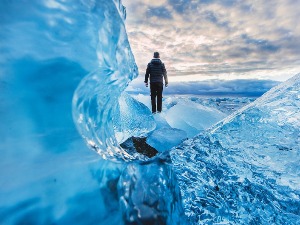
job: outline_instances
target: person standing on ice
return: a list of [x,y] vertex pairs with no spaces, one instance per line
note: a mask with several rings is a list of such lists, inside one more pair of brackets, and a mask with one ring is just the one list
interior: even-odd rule
[[168,85],[168,81],[167,72],[164,63],[160,60],[160,56],[158,52],[154,52],[154,57],[151,61],[147,66],[144,84],[145,82],[146,87],[148,87],[148,80],[150,75],[150,87],[151,97],[152,113],[156,113],[156,112],[160,113],[162,110],[162,102],[163,82],[163,77],[164,79],[166,88]]

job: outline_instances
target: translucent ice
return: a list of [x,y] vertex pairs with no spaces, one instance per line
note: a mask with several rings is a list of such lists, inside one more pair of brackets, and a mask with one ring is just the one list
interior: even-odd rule
[[181,198],[175,175],[170,164],[157,162],[141,165],[132,163],[128,165],[120,177],[118,191],[121,197],[120,200],[121,208],[123,208],[125,224],[145,224],[162,225],[166,224],[173,225],[183,225],[187,224],[183,209],[181,206]]
[[[132,134],[141,135],[153,129],[153,119],[145,107],[122,93],[127,85],[138,73],[128,42],[124,26],[125,10],[120,1],[100,0],[58,1],[42,0],[22,1],[0,1],[0,91],[0,133],[1,137],[0,184],[0,224],[110,224],[114,225],[133,224],[186,224],[181,205],[181,197],[190,224],[228,223],[233,224],[299,224],[299,92],[299,76],[276,88],[259,100],[210,129],[208,133],[187,141],[172,151],[171,156],[174,166],[170,164],[168,155],[143,162],[137,161],[138,156],[129,154],[119,147],[119,142]],[[156,127],[149,140],[158,140],[164,134],[173,146],[175,141],[184,138],[183,132],[173,128],[179,124],[190,136],[210,126],[223,116],[216,110],[198,105],[191,100],[174,104],[172,99],[164,105],[165,118],[155,119]],[[104,160],[85,146],[82,135],[89,146],[105,158],[118,161],[118,163]],[[175,168],[179,186],[171,168]],[[127,119],[133,116],[138,117],[134,122]],[[147,123],[137,127],[144,118]],[[154,142],[162,147],[166,143]]]
[[300,160],[299,148],[300,136],[299,124],[300,118],[300,101],[299,97],[300,83],[300,74],[286,82],[274,88],[257,100],[228,117],[205,133],[185,142],[170,153],[179,181],[186,213],[192,224],[218,224],[222,223],[239,224],[300,224],[300,172],[299,168]]
[[156,149],[161,152],[166,150],[170,150],[172,147],[176,146],[182,142],[182,140],[186,139],[187,135],[185,131],[174,128],[163,127],[163,128],[158,129],[153,132],[148,136],[147,141],[148,144]]
[[156,124],[151,112],[148,107],[141,103],[137,101],[125,92],[123,92],[119,99],[118,107],[114,114],[113,119],[114,130],[117,141],[121,143],[133,136],[137,137],[144,136],[148,133],[156,128]]
[[[154,117],[156,125],[155,131],[149,133],[147,139],[147,143],[159,151],[163,151],[168,150],[177,145],[183,140],[187,138],[187,133],[189,133],[189,138],[208,128],[225,117],[230,112],[244,104],[246,100],[242,98],[237,99],[233,98],[207,98],[199,96],[164,96],[163,101],[163,112],[158,114],[154,114]],[[151,108],[151,104],[150,96],[140,94],[138,95],[133,95],[134,98],[143,103],[150,109]]]
[[202,105],[186,99],[187,100],[182,100],[178,102],[175,106],[171,107],[166,113],[165,117],[167,122],[169,123],[171,127],[183,130],[187,133],[188,137],[192,137],[199,133],[199,132],[204,130],[208,128],[222,119],[226,117],[226,115],[218,110],[211,107],[207,107]]
[[[119,12],[110,8],[113,2],[108,1],[98,1],[96,5],[99,5],[101,10],[97,13],[99,25],[97,24],[98,31],[97,53],[99,64],[99,68],[92,72],[83,79],[78,86],[74,94],[73,103],[73,116],[79,131],[90,147],[97,151],[103,158],[108,158],[112,160],[133,159],[131,155],[127,153],[119,146],[114,132],[113,125],[114,117],[118,115],[118,101],[121,94],[125,89],[130,81],[139,74],[127,39],[127,36],[123,21],[123,17],[120,16]],[[106,15],[108,10],[112,11],[111,16]],[[119,120],[117,117],[115,121]]]
[[[154,224],[159,216],[164,224],[180,224],[183,217],[178,187],[169,165],[164,163],[143,165],[136,163],[131,167],[125,162],[114,163],[104,160],[96,153],[88,149],[76,127],[82,132],[91,147],[107,158],[124,158],[115,136],[112,117],[117,114],[119,96],[130,80],[138,74],[128,42],[124,26],[125,9],[119,0],[80,0],[76,1],[42,0],[22,1],[12,0],[0,2],[0,153],[0,224],[10,225],[21,224],[70,224],[83,225],[87,224],[122,225],[127,223],[145,221]],[[145,195],[147,199],[143,202],[138,202],[136,198],[140,193],[135,192],[131,197],[132,187],[147,187]],[[152,214],[136,214],[143,210],[151,202]],[[74,103],[74,122],[72,112],[72,101],[75,90]],[[129,104],[141,106],[125,97]],[[152,170],[160,172],[155,174]]]

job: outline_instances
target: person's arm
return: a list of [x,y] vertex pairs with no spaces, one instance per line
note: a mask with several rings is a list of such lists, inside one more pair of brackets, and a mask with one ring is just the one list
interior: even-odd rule
[[166,69],[164,64],[162,64],[163,76],[164,76],[165,84],[166,88],[168,85],[168,78]]
[[145,79],[144,82],[147,88],[148,84],[148,81],[150,73],[150,70],[149,65],[148,63],[145,75]]

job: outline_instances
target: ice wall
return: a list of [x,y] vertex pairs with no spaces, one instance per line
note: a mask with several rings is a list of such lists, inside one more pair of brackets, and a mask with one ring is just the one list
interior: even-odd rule
[[[108,211],[116,220],[109,219],[114,224],[120,224],[122,213],[118,206],[118,201],[111,197],[113,192],[107,187],[106,180],[114,179],[122,171],[122,166],[104,161],[86,147],[74,124],[72,116],[72,100],[75,89],[88,72],[96,69],[99,64],[97,53],[98,32],[100,20],[98,13],[105,10],[107,16],[114,14],[119,15],[114,2],[110,1],[79,1],[75,2],[53,1],[0,1],[0,134],[0,159],[0,224],[75,224],[84,224],[96,221],[107,221]],[[83,214],[87,216],[84,220],[78,216]],[[105,204],[106,198],[110,199],[110,204]],[[104,190],[105,195],[98,190]]]
[[[23,76],[23,81],[35,87],[37,95],[45,95],[50,101],[54,98],[59,98],[65,110],[69,109],[69,96],[74,94],[73,103],[73,116],[78,129],[89,145],[105,158],[116,159],[133,158],[119,147],[114,132],[119,132],[120,127],[113,129],[113,121],[123,121],[115,111],[119,109],[118,101],[119,97],[128,84],[138,73],[136,65],[128,42],[124,24],[126,12],[120,1],[93,1],[80,1],[74,4],[58,1],[44,1],[25,1],[21,3],[14,1],[1,3],[1,38],[2,36],[1,47],[3,53],[1,59],[1,70],[3,85],[10,83],[17,83],[13,76]],[[149,123],[144,125],[140,120],[141,133],[148,128]],[[10,13],[19,12],[14,18]],[[50,85],[43,87],[39,82],[45,84]],[[122,129],[127,124],[121,124]],[[26,5],[25,11],[21,8]],[[68,94],[68,99],[64,98]]]
[[[65,1],[55,0],[0,1],[0,149],[0,224],[121,224],[145,221],[152,221],[161,216],[163,223],[175,224],[181,221],[181,204],[179,194],[174,188],[177,184],[175,179],[162,178],[164,173],[172,173],[170,166],[158,164],[151,165],[160,175],[151,173],[147,168],[148,165],[119,163],[103,160],[99,155],[88,149],[77,129],[73,120],[73,108],[75,121],[84,136],[95,142],[92,147],[99,152],[100,146],[102,150],[111,149],[111,152],[100,152],[108,158],[125,158],[120,149],[114,135],[113,121],[118,119],[111,117],[118,108],[118,97],[129,81],[138,73],[128,43],[124,26],[125,11],[120,1],[100,0]],[[126,189],[122,179],[131,187],[147,187],[148,193],[147,201],[141,202],[131,201],[131,189]],[[158,208],[153,207],[152,213],[139,215],[135,210],[141,210],[149,202],[161,202]],[[126,195],[129,204],[121,207],[120,202]],[[160,198],[150,196],[154,189]],[[152,179],[161,182],[157,185],[149,183]],[[161,189],[156,187],[168,183]],[[162,189],[170,195],[163,195]],[[80,120],[87,122],[82,126]],[[109,147],[116,142],[115,148]],[[128,98],[131,104],[137,104]],[[133,213],[129,213],[131,205]],[[74,108],[71,107],[74,98]]]
[[300,152],[299,146],[300,140],[300,113],[300,73],[284,83],[272,89],[254,102],[234,113],[216,125],[207,132],[183,143],[171,152],[171,157],[179,182],[186,214],[192,224],[218,224],[222,223],[239,224],[300,224],[300,182],[299,178]]

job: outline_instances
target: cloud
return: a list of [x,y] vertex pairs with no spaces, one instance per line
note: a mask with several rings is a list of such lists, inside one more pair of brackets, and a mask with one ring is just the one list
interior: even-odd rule
[[147,15],[146,13],[147,18],[156,17],[166,19],[172,19],[172,16],[170,11],[165,7],[159,6],[161,7],[149,7],[147,11]]
[[250,37],[246,34],[245,34],[240,37],[246,42],[247,46],[253,46],[261,52],[277,52],[280,48],[280,46],[274,44],[270,41],[262,39],[255,39]]
[[[206,75],[210,74],[215,79],[219,71],[223,74],[233,74],[242,78],[256,78],[261,79],[261,71],[265,71],[267,76],[282,80],[292,76],[295,71],[300,71],[300,27],[298,23],[298,14],[300,7],[297,1],[287,0],[279,0],[266,2],[262,0],[254,1],[247,0],[243,1],[235,0],[170,0],[166,1],[124,0],[124,4],[127,8],[127,20],[126,24],[130,43],[141,73],[143,72],[154,51],[159,51],[167,67],[178,76],[184,76],[193,74]],[[292,69],[294,71],[287,76]],[[183,65],[194,65],[189,67]]]

